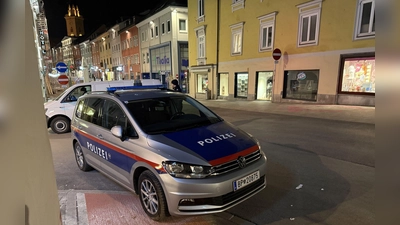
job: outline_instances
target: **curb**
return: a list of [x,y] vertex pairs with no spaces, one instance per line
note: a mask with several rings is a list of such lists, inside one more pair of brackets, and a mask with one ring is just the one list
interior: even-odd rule
[[[94,194],[122,194],[124,195],[133,193],[126,191],[116,191],[86,190],[72,190],[59,190],[58,192],[60,207],[62,223],[64,225],[89,225],[89,216],[87,210],[85,194],[87,193]],[[223,212],[215,214],[208,214],[220,220],[225,221],[223,224],[243,225],[255,225],[255,223],[248,221],[227,212]]]

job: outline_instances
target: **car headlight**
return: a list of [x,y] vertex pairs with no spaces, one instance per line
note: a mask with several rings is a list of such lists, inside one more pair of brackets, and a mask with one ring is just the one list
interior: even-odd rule
[[163,166],[165,169],[171,176],[179,178],[204,178],[212,174],[212,170],[211,166],[192,165],[176,162],[166,161],[168,162],[163,162]]

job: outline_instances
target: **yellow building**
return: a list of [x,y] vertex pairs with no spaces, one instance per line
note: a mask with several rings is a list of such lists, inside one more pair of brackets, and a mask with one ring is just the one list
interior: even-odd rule
[[112,53],[111,44],[110,31],[107,31],[99,35],[100,43],[99,41],[100,55],[100,67],[103,80],[112,80],[114,79],[114,75],[112,71]]
[[[284,0],[280,1],[264,0],[257,1],[229,0],[207,1],[206,0],[188,1],[189,17],[189,47],[190,77],[193,87],[189,93],[197,98],[207,97],[204,93],[205,87],[210,90],[210,97],[214,99],[219,98],[257,100],[271,100],[275,102],[285,102],[364,105],[375,105],[375,0],[340,0],[330,1]],[[275,61],[272,56],[273,49],[279,49],[281,53],[280,59]],[[202,65],[202,54],[204,54],[204,65]]]

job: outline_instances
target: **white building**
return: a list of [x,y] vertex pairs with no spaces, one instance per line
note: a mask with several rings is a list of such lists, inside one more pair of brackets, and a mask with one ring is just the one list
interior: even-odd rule
[[90,72],[90,69],[92,65],[92,50],[91,45],[89,40],[82,41],[79,45],[81,51],[82,63],[81,68],[79,68],[83,73],[83,77],[85,82],[91,81],[91,77],[89,76]]
[[188,66],[188,12],[187,7],[171,6],[167,6],[167,7],[155,13],[137,24],[140,40],[141,69],[143,78],[161,79],[163,83],[169,86],[171,79],[178,79],[184,92],[188,92],[187,88],[188,86],[186,77]]
[[111,48],[112,54],[111,59],[112,57],[112,70],[114,74],[114,79],[117,80],[121,80],[123,76],[122,71],[122,58],[121,43],[120,38],[118,33],[120,29],[120,25],[116,23],[109,31],[111,39],[110,44],[111,42]]

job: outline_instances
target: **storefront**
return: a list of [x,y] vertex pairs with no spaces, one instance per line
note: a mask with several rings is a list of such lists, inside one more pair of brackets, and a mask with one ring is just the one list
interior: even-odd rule
[[364,53],[362,54],[341,55],[341,60],[338,89],[338,104],[365,105],[375,106],[375,53]]
[[167,44],[159,47],[153,48],[150,49],[151,65],[151,72],[148,74],[143,74],[143,77],[148,77],[152,79],[160,79],[161,81],[164,85],[168,85],[169,79],[171,72],[172,69],[171,64],[172,63],[171,56],[171,48],[169,43]]
[[178,56],[179,68],[179,74],[178,78],[177,78],[180,85],[183,93],[189,93],[189,80],[188,73],[189,59],[188,44],[187,42],[185,43],[178,43],[178,48],[179,52]]
[[247,99],[248,94],[248,90],[249,74],[247,73],[236,73],[235,76],[235,98],[245,98]]
[[272,89],[273,83],[272,85],[273,79],[273,72],[257,72],[256,77],[256,99],[259,100],[266,100],[271,101],[272,97]]
[[313,101],[317,101],[318,86],[319,76],[319,70],[291,70],[289,71],[284,71],[284,79],[283,98],[290,99],[300,100]]
[[220,73],[218,77],[218,98],[223,99],[225,99],[229,97],[229,74],[227,73]]

